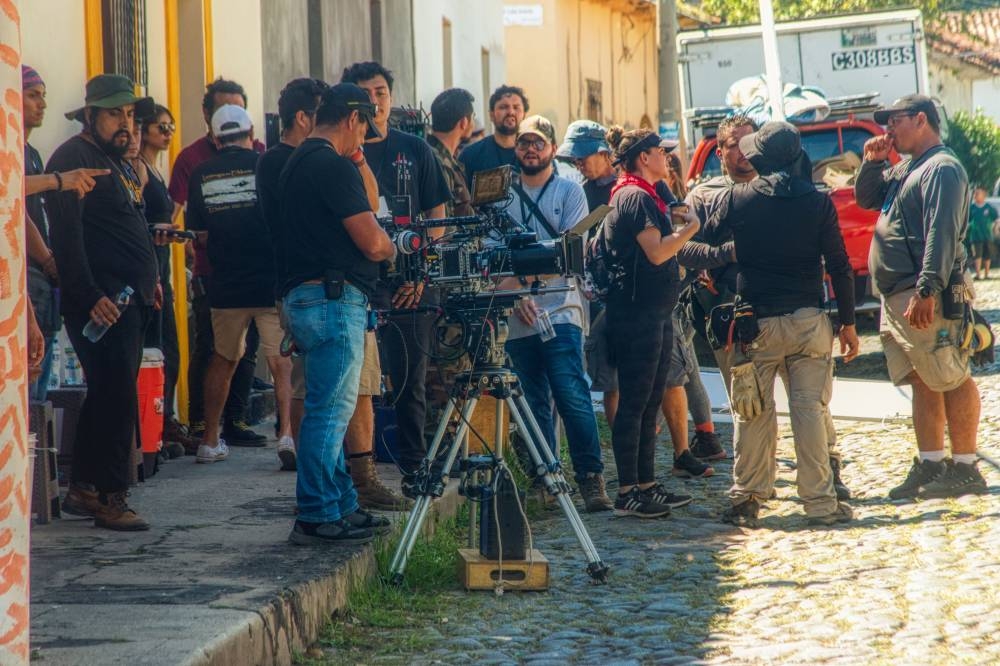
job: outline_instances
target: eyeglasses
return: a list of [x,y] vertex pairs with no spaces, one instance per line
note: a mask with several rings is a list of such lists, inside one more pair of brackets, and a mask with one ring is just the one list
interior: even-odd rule
[[175,124],[171,123],[158,123],[157,126],[161,134],[170,134],[175,133],[176,129]]
[[518,139],[516,145],[517,148],[522,150],[533,149],[536,151],[541,152],[549,144],[543,139]]
[[894,127],[899,124],[899,121],[904,118],[914,117],[916,114],[912,112],[903,113],[895,114],[889,117],[886,123],[886,127]]

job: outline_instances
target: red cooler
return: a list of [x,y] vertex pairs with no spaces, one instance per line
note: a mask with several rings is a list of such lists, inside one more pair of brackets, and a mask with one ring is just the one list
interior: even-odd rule
[[155,467],[156,455],[162,446],[164,415],[164,361],[162,352],[155,348],[145,348],[138,377],[137,387],[143,459],[146,479],[152,476]]

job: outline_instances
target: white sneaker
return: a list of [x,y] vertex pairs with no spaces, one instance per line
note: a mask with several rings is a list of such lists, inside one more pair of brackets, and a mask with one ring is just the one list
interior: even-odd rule
[[279,440],[277,447],[277,452],[281,465],[281,471],[296,471],[297,467],[297,458],[294,440],[289,436],[282,436]]
[[223,461],[228,457],[229,450],[224,440],[220,438],[216,446],[212,447],[202,443],[197,450],[196,463],[210,463]]

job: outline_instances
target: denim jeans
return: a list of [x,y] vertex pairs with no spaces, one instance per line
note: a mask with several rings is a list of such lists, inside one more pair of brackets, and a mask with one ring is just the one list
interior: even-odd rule
[[347,283],[340,299],[327,300],[322,284],[301,284],[290,291],[283,300],[284,313],[297,347],[304,354],[306,387],[305,412],[299,435],[297,485],[298,519],[304,522],[319,523],[335,521],[358,510],[357,494],[345,464],[344,437],[357,400],[363,356],[368,299],[361,291]]
[[596,420],[590,395],[589,384],[583,368],[583,334],[580,328],[572,324],[554,324],[555,337],[543,343],[538,335],[510,340],[506,343],[506,349],[524,392],[527,401],[547,441],[548,445],[558,459],[558,447],[555,436],[555,425],[552,407],[553,399],[565,426],[571,459],[577,481],[582,481],[589,473],[603,473],[603,466]]

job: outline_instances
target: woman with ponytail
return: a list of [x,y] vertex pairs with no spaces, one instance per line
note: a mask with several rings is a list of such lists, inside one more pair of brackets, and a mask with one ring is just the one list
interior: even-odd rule
[[[602,233],[616,274],[607,299],[607,312],[611,350],[617,366],[620,380],[620,402],[613,426],[612,439],[619,479],[619,494],[615,501],[615,514],[651,518],[669,514],[670,508],[688,503],[691,498],[668,493],[655,479],[656,421],[665,386],[672,345],[671,313],[677,301],[680,278],[676,254],[699,228],[699,220],[691,211],[671,214],[667,201],[672,199],[664,181],[669,176],[668,155],[677,143],[661,139],[656,133],[645,129],[626,131],[616,126],[609,129],[606,139],[614,151],[614,161],[623,170],[612,190],[611,211],[605,220]],[[675,232],[673,222],[680,226]]]

